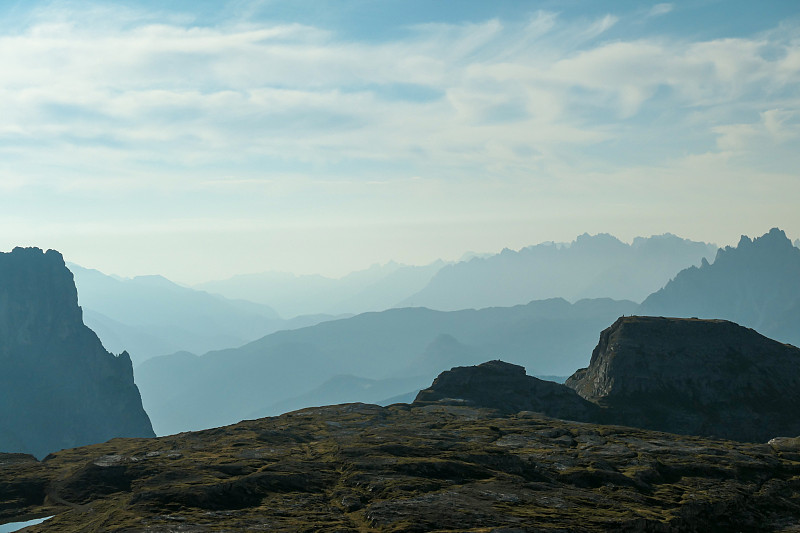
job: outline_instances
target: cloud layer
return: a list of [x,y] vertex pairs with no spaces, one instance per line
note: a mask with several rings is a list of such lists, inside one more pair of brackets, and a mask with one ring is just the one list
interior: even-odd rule
[[364,41],[328,28],[299,23],[236,19],[200,26],[182,16],[106,7],[71,10],[54,4],[31,12],[24,25],[0,33],[0,189],[6,198],[6,222],[26,218],[14,208],[66,199],[72,207],[45,206],[79,225],[98,220],[136,227],[144,212],[150,225],[176,228],[201,218],[210,227],[231,219],[257,226],[318,224],[403,223],[435,221],[530,219],[530,206],[552,209],[553,202],[563,203],[563,212],[588,209],[605,221],[603,211],[590,203],[617,186],[616,198],[631,206],[649,202],[653,192],[700,186],[712,190],[727,181],[739,202],[766,200],[737,184],[744,174],[800,192],[793,178],[798,161],[795,148],[800,130],[800,27],[790,21],[755,36],[701,40],[654,30],[630,36],[637,23],[676,14],[672,4],[659,4],[640,14],[606,14],[584,19],[546,11],[528,13],[520,20],[487,19],[479,22],[417,24],[384,41]]

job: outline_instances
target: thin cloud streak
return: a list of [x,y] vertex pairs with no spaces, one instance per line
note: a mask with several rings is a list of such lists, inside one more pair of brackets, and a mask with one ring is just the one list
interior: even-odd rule
[[[629,36],[620,30],[633,23],[626,15],[610,13],[580,20],[541,10],[518,22],[492,18],[478,22],[417,24],[389,40],[369,42],[309,24],[233,19],[203,27],[180,15],[108,7],[77,11],[64,8],[37,10],[26,27],[0,35],[0,191],[55,190],[93,214],[98,199],[113,203],[138,198],[163,198],[163,205],[184,193],[219,220],[240,219],[256,228],[274,226],[277,216],[307,217],[313,224],[410,223],[414,220],[529,219],[532,207],[550,213],[552,204],[607,217],[606,212],[585,202],[619,195],[630,204],[668,207],[652,198],[655,189],[666,193],[697,186],[708,192],[727,183],[733,198],[751,190],[741,179],[726,180],[725,175],[758,175],[761,181],[788,187],[785,196],[800,195],[800,186],[785,178],[798,160],[792,143],[800,134],[800,46],[797,23],[789,21],[765,33],[746,37],[694,40],[664,32]],[[142,225],[127,207],[108,227],[167,228],[175,220]],[[677,14],[672,4],[656,4],[646,15],[660,20]],[[249,199],[258,183],[269,198],[270,213]],[[188,207],[175,207],[190,228],[195,218]],[[17,217],[13,200],[0,203]],[[240,224],[216,226],[237,232]],[[155,212],[141,199],[142,213]],[[70,228],[76,236],[88,225]]]

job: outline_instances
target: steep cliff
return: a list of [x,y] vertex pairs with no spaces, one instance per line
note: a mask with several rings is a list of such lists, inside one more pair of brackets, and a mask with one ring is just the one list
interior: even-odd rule
[[41,456],[60,449],[105,441],[114,437],[139,437],[154,436],[148,416],[143,410],[138,389],[134,383],[131,361],[127,353],[115,356],[106,351],[97,337],[83,322],[72,275],[59,252],[50,249],[45,253],[37,248],[15,248],[11,253],[0,253],[0,451],[30,453]]
[[727,321],[635,316],[619,318],[613,325],[602,332],[588,368],[578,371],[565,382],[582,397],[605,408],[606,420],[621,424],[676,433],[710,436],[746,441],[766,441],[778,435],[800,435],[800,349],[766,338],[755,331]]

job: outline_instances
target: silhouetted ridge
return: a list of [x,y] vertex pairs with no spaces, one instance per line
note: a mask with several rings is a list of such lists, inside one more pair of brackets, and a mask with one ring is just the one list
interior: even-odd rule
[[39,248],[16,248],[10,253],[0,253],[0,415],[0,451],[32,453],[41,456],[60,449],[98,442],[121,436],[154,436],[149,420],[142,407],[139,392],[133,381],[132,361],[126,351],[117,357],[106,351],[95,334],[84,325],[71,272],[66,268],[61,254],[53,250],[43,253]]
[[572,390],[563,385],[543,380],[527,375],[524,367],[497,360],[475,366],[457,367],[441,373],[429,388],[420,391],[414,401],[414,405],[424,405],[434,403],[453,403],[473,406],[493,408],[505,413],[515,413],[521,411],[530,411],[542,413],[553,417],[574,420],[588,420],[596,418],[596,406],[583,399]]
[[423,289],[402,301],[401,305],[422,306],[440,310],[451,310],[523,304],[532,300],[560,297],[573,301],[585,298],[605,298],[626,299],[640,302],[650,294],[660,288],[681,269],[697,264],[705,257],[710,257],[716,252],[716,246],[705,243],[689,241],[669,234],[636,239],[629,245],[608,234],[590,235],[584,232],[571,243],[543,243],[514,251],[506,248],[499,254],[445,266],[437,272]]
[[630,426],[674,433],[763,442],[780,435],[800,435],[800,349],[768,338],[752,330],[728,321],[630,316],[620,318],[602,332],[588,367],[575,372],[564,385],[527,376],[523,367],[499,361],[491,361],[475,366],[457,367],[440,374],[430,387],[419,392],[413,405],[457,405],[495,409],[506,415],[527,410],[567,420]]
[[743,235],[736,248],[728,247],[719,250],[713,263],[703,262],[700,267],[691,267],[682,271],[662,289],[651,295],[641,304],[638,314],[653,315],[727,319],[758,330],[768,336],[784,342],[800,344],[800,250],[793,245],[782,230],[774,228],[766,234],[753,240]]

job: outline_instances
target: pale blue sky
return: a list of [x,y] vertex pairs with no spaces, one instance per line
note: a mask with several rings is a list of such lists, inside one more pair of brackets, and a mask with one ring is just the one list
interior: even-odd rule
[[337,275],[389,259],[416,264],[459,257],[464,250],[493,251],[551,240],[569,241],[582,232],[609,232],[623,239],[667,232],[720,244],[735,244],[740,234],[759,235],[778,225],[793,238],[800,236],[800,6],[796,1],[770,2],[694,0],[685,2],[296,0],[132,2],[0,2],[0,250],[26,244],[59,249],[70,261],[122,275],[160,273],[179,281],[196,282],[246,272],[276,270]]

